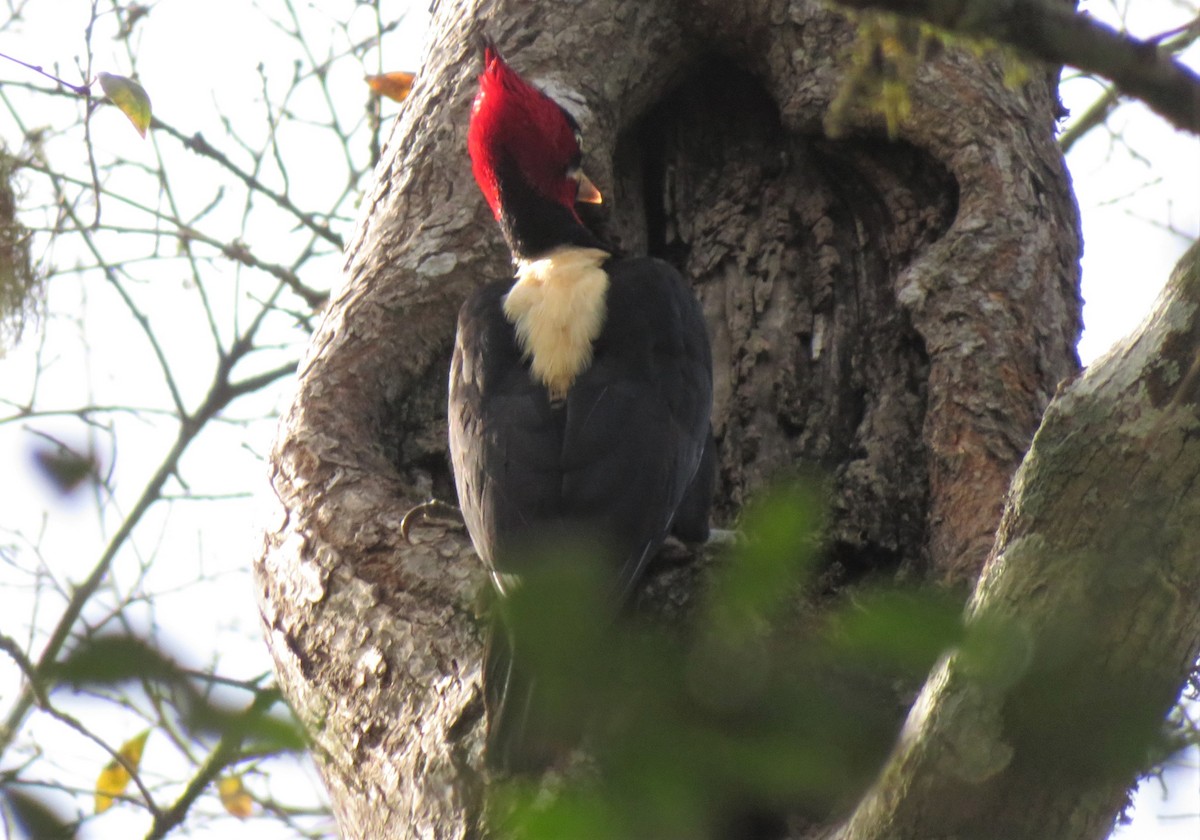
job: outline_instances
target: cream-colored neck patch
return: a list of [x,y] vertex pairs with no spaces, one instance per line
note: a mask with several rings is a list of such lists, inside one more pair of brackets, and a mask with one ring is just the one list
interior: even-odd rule
[[504,314],[514,326],[520,348],[530,361],[533,375],[548,388],[552,400],[562,399],[575,379],[591,363],[592,343],[600,333],[606,314],[605,296],[608,286],[608,275],[600,266],[612,255],[600,249],[564,246],[537,260],[518,262],[515,283],[504,299]]

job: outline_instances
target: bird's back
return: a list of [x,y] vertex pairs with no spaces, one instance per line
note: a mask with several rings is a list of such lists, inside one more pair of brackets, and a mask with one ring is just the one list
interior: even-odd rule
[[655,259],[610,259],[604,267],[609,277],[603,326],[593,344],[591,363],[578,375],[562,400],[552,400],[547,388],[533,379],[502,306],[510,283],[492,284],[472,294],[461,310],[451,380],[449,424],[460,502],[477,551],[495,572],[505,575],[525,573],[528,558],[541,555],[539,543],[568,534],[577,545],[582,536],[611,568],[615,590],[625,594],[664,539],[699,465],[708,430],[711,401],[711,360],[702,314],[690,290],[674,269]]

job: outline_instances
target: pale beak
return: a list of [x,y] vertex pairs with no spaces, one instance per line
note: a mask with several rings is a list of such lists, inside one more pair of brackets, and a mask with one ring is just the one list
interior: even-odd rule
[[603,203],[603,196],[594,184],[582,171],[578,171],[575,176],[578,184],[578,190],[576,198],[576,202],[598,205]]

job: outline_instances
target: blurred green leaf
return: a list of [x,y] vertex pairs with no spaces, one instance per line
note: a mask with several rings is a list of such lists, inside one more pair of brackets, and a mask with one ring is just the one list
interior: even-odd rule
[[899,671],[919,676],[930,669],[942,653],[962,639],[962,602],[948,593],[936,591],[901,591],[882,589],[855,597],[852,604],[831,616],[828,637],[833,654],[841,659],[888,672]]
[[579,785],[549,799],[534,786],[512,783],[501,787],[491,803],[491,817],[499,835],[514,840],[622,840],[628,836],[621,829],[622,817],[614,813],[609,802],[592,789]]
[[1107,613],[1099,612],[1082,618],[1077,614],[1059,618],[1036,634],[1040,644],[1031,643],[1032,634],[1016,623],[991,623],[991,670],[977,669],[987,678],[1003,677],[1005,730],[1012,742],[1020,745],[1019,759],[1050,770],[1066,784],[1118,783],[1147,768],[1166,743],[1162,710],[1170,701],[1170,696],[1155,695],[1135,673],[1097,666],[1110,648],[1106,638],[1112,631]]
[[712,629],[722,633],[742,634],[753,628],[757,619],[773,619],[785,604],[796,595],[798,587],[813,571],[817,557],[818,539],[823,516],[823,503],[819,495],[809,484],[797,482],[775,489],[750,506],[743,517],[742,528],[748,540],[716,574],[710,595],[710,620]]
[[[131,680],[155,682],[173,687],[172,698],[184,725],[193,733],[235,737],[245,742],[248,749],[261,753],[269,753],[304,750],[308,744],[304,731],[276,688],[259,690],[250,706],[231,706],[216,702],[196,689],[192,677],[177,664],[171,656],[142,639],[124,635],[98,637],[84,640],[63,660],[47,670],[47,676],[60,685],[109,685]],[[271,711],[276,706],[281,707],[281,712]]]
[[990,615],[972,617],[958,655],[964,670],[974,679],[989,686],[995,690],[1006,690],[1024,677],[1031,665],[1034,655],[1032,636],[1027,628],[996,615]]
[[185,677],[179,666],[168,656],[140,638],[122,635],[89,638],[82,641],[62,660],[49,669],[48,674],[54,681],[73,685],[92,684],[110,684],[131,680],[154,680],[179,683]]
[[284,706],[285,714],[272,714],[258,708],[261,704],[256,703],[249,708],[228,708],[205,702],[197,702],[185,722],[193,731],[203,731],[222,737],[234,737],[242,740],[247,751],[259,753],[273,753],[299,751],[307,748],[307,740],[303,729],[288,707]]
[[747,541],[718,567],[686,633],[614,612],[611,595],[584,551],[558,551],[497,605],[526,653],[536,652],[539,686],[556,685],[559,713],[582,733],[597,770],[594,777],[536,796],[518,782],[494,784],[492,802],[504,816],[498,835],[526,840],[641,840],[697,840],[741,836],[752,827],[775,826],[781,814],[798,810],[822,815],[860,794],[877,774],[903,719],[903,702],[896,690],[895,674],[921,676],[947,648],[962,640],[961,601],[945,593],[881,589],[863,594],[817,623],[793,610],[820,561],[823,505],[817,489],[796,483],[764,496],[743,518]]

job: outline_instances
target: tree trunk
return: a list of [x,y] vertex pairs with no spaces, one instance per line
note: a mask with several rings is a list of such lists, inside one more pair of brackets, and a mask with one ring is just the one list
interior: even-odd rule
[[[683,2],[668,0],[596,0],[592,3],[479,1],[437,4],[431,48],[382,159],[340,286],[313,341],[271,462],[281,508],[257,565],[264,624],[284,690],[309,730],[345,838],[479,836],[483,788],[477,597],[485,579],[461,525],[423,521],[405,541],[399,523],[410,506],[431,496],[453,501],[445,448],[445,387],[456,309],[472,287],[510,272],[507,251],[465,164],[465,130],[479,66],[478,38],[493,37],[513,65],[575,111],[585,138],[585,168],[606,193],[604,213],[588,221],[628,251],[654,253],[679,265],[702,299],[714,345],[720,518],[731,524],[743,502],[781,472],[816,465],[831,477],[830,574],[840,584],[869,569],[941,584],[973,582],[993,544],[1007,489],[1057,384],[1077,373],[1079,235],[1075,206],[1053,135],[1057,98],[1051,73],[1009,87],[997,65],[953,49],[924,65],[911,89],[911,115],[889,141],[880,117],[851,108],[837,140],[824,136],[823,122],[847,75],[853,25],[816,2]],[[911,801],[918,790],[961,790],[933,782],[897,800],[890,786],[931,772],[917,758],[903,752],[856,815],[846,837],[893,836],[882,828],[911,808],[926,815],[952,807],[942,800]],[[1010,557],[1021,511],[1011,517],[974,609],[983,614],[995,596],[1021,614],[1023,589]],[[933,708],[956,686],[952,659],[929,694]],[[657,580],[669,600],[685,597],[692,575]],[[985,800],[974,820],[1013,802],[999,795]],[[910,720],[904,750],[926,737]],[[1027,466],[1025,483],[1059,480]],[[1071,521],[1080,513],[1066,504],[1051,513]],[[1047,793],[1047,814],[1065,807]],[[1089,826],[1108,820],[1096,805]]]

